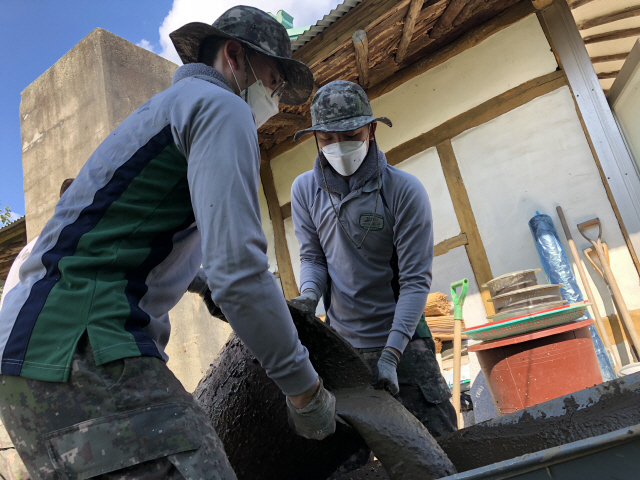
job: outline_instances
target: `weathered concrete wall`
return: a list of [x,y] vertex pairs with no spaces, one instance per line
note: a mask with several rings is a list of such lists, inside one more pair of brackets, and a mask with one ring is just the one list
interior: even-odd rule
[[25,208],[28,215],[27,235],[29,240],[37,236],[53,212],[61,183],[64,179],[75,176],[96,147],[122,120],[153,95],[169,87],[176,65],[160,57],[102,29],[95,29],[64,56],[23,91],[20,110],[25,199]]

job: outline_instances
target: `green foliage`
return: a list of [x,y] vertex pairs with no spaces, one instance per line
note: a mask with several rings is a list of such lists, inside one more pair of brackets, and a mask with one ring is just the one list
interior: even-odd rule
[[6,206],[5,205],[4,210],[0,207],[0,225],[5,225],[11,222],[12,220],[12,213],[10,209],[10,207]]

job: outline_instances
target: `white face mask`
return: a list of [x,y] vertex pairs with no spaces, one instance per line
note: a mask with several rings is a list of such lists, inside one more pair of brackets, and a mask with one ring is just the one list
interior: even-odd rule
[[362,164],[368,152],[369,138],[362,142],[356,141],[347,141],[334,143],[321,148],[322,152],[329,163],[339,175],[348,176],[353,175]]
[[[279,112],[279,97],[272,97],[273,90],[265,86],[261,80],[258,80],[246,89],[241,91],[240,95],[247,103],[250,107],[253,113],[257,128],[260,128],[268,120]],[[229,61],[228,62],[239,89],[241,88]],[[249,65],[253,73],[253,68]],[[254,71],[254,77],[257,77]]]

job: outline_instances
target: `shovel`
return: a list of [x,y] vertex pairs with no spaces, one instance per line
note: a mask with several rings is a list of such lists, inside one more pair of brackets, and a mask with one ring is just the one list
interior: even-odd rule
[[[602,231],[602,226],[599,217],[577,225],[578,230],[585,239],[591,243],[597,255],[602,267],[604,281],[607,285],[610,291],[619,316],[621,317],[626,327],[631,342],[636,351],[640,351],[640,338],[639,338],[627,307],[614,276],[608,261],[601,241]],[[599,231],[598,236],[596,240],[591,239],[585,234],[585,230],[598,225]]]
[[[454,306],[454,329],[453,352],[453,381],[452,402],[455,410],[458,427],[462,426],[462,421],[460,411],[460,392],[461,370],[461,345],[463,313],[463,306],[466,296],[468,288],[468,279],[465,278],[457,282],[452,283],[450,287],[451,291],[451,296]],[[457,294],[458,287],[462,289],[460,295]]]

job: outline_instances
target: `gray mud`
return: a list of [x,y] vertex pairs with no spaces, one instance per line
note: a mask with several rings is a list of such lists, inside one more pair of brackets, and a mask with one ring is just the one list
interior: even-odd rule
[[379,461],[374,461],[354,471],[341,476],[336,480],[390,480],[384,469]]
[[360,388],[344,390],[335,392],[337,403],[336,409],[341,418],[348,422],[364,439],[369,447],[380,461],[391,480],[412,479],[421,479],[428,480],[441,478],[456,473],[456,469],[426,428],[393,397],[384,391]]
[[[233,335],[223,349],[217,362],[200,383],[193,395],[209,417],[222,441],[231,464],[239,480],[324,480],[352,455],[363,447],[366,439],[369,447],[381,461],[390,478],[408,480],[434,478],[426,475],[430,470],[441,471],[445,464],[451,465],[440,449],[426,429],[398,402],[385,392],[369,391],[366,395],[349,393],[348,389],[358,389],[362,393],[370,383],[371,371],[358,352],[334,331],[311,315],[307,315],[290,307],[302,344],[308,348],[312,363],[323,380],[326,388],[336,394],[338,407],[352,427],[338,423],[336,433],[321,441],[307,440],[294,434],[288,424],[285,398],[273,381],[268,378],[256,359],[237,336]],[[415,465],[424,465],[427,460],[434,460],[434,466],[426,466],[418,474]]]
[[607,433],[640,423],[640,373],[608,382],[556,399],[489,421],[439,437],[438,442],[457,468],[461,472],[553,447]]

